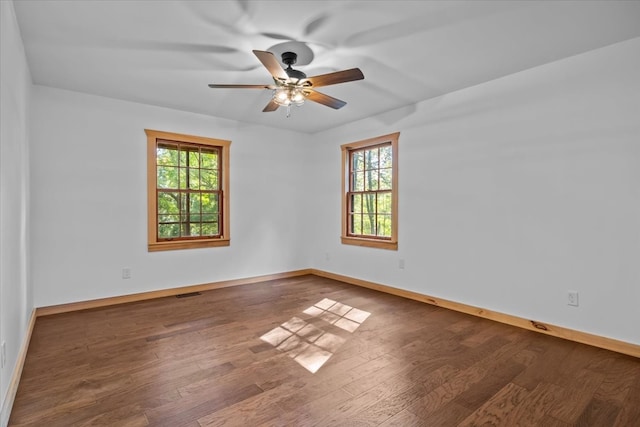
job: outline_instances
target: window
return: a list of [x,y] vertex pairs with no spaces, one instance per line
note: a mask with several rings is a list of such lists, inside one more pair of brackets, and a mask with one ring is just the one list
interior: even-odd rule
[[145,130],[147,135],[148,211],[148,251],[154,251],[221,246],[230,245],[229,224],[229,154],[230,141],[149,130]]
[[342,175],[343,179],[342,216],[342,243],[397,250],[397,148],[399,133],[392,134],[353,143],[342,145]]

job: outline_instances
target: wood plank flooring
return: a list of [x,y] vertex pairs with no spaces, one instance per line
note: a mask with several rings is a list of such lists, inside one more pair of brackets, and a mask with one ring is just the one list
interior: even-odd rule
[[548,336],[316,276],[305,276],[210,291],[182,298],[173,297],[37,318],[9,426],[265,426],[608,426],[640,426],[640,359]]

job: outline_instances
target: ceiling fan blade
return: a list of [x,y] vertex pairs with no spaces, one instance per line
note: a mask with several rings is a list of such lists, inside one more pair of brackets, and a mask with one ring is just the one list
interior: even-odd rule
[[359,68],[350,69],[316,76],[309,77],[305,80],[311,83],[312,87],[319,87],[337,84],[347,82],[364,79],[364,75]]
[[265,107],[262,111],[265,112],[270,112],[275,111],[278,109],[279,105],[272,99]]
[[126,40],[113,45],[122,45],[119,47],[131,49],[175,51],[182,52],[187,52],[220,54],[235,53],[241,52],[237,49],[232,47],[199,43],[167,42],[139,40],[141,41]]
[[239,84],[209,84],[208,86],[211,88],[232,88],[259,89],[276,89],[276,86],[272,85],[261,85]]
[[307,99],[335,109],[339,109],[346,105],[346,102],[330,96],[313,90],[306,96]]
[[305,29],[304,30],[304,34],[307,36],[317,31],[317,29],[324,25],[329,17],[330,16],[325,14],[320,16],[316,18],[306,25]]
[[284,40],[288,41],[293,39],[292,38],[286,35],[280,34],[278,33],[262,32],[260,35],[278,40]]
[[288,76],[287,74],[273,54],[271,52],[263,51],[253,50],[253,52],[273,77],[274,79],[287,80]]

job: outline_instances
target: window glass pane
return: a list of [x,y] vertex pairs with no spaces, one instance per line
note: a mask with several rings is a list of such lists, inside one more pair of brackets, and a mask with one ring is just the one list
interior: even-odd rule
[[188,153],[188,166],[198,168],[200,164],[200,157],[198,151],[191,151],[191,149]]
[[366,235],[370,235],[374,234],[375,226],[375,215],[369,214],[363,216],[362,233],[360,233]]
[[159,223],[178,223],[179,221],[179,215],[160,214],[159,216],[158,214],[158,219]]
[[189,203],[189,212],[192,214],[199,214],[201,210],[201,195],[198,193],[190,193],[188,197]]
[[352,171],[360,171],[364,169],[363,153],[362,151],[352,152]]
[[388,146],[381,147],[379,153],[379,158],[380,168],[391,168],[392,166],[392,148],[390,145],[386,145]]
[[173,147],[164,145],[158,145],[156,152],[157,164],[166,166],[169,165],[178,166],[178,155],[177,146]]
[[177,188],[178,184],[178,168],[175,167],[159,166],[157,168],[157,188],[168,188],[170,189]]
[[190,234],[188,235],[196,237],[201,235],[201,231],[200,229],[201,227],[199,223],[195,224],[190,224]]
[[359,194],[354,194],[352,195],[351,196],[351,212],[359,213],[362,212],[362,196]]
[[369,150],[365,150],[365,169],[378,169],[379,165],[378,160],[378,149],[373,149]]
[[390,215],[377,215],[377,235],[384,237],[391,237],[391,222]]
[[382,193],[377,193],[377,212],[380,214],[391,214],[391,192],[386,192]]
[[202,235],[205,236],[214,236],[219,235],[219,227],[217,222],[212,222],[210,223],[203,223],[202,226]]
[[203,193],[201,196],[201,205],[203,213],[219,213],[218,206],[218,198],[219,198],[218,194],[208,193]]
[[192,236],[192,225],[198,226],[199,228],[199,223],[195,223],[195,224],[189,221],[189,217],[181,216],[181,222],[180,226],[181,232],[181,236],[188,236],[188,237]]
[[209,213],[207,214],[203,214],[202,217],[202,221],[205,222],[213,222],[218,220],[218,214],[216,213]]
[[179,202],[180,198],[178,193],[159,192],[158,195],[157,209],[159,214],[179,214]]
[[180,168],[178,172],[179,186],[176,188],[184,189],[188,188],[187,187],[187,169],[183,168]]
[[352,175],[352,191],[364,191],[364,173],[362,172],[357,172]]
[[372,215],[376,213],[376,194],[374,193],[366,193],[364,194],[363,195],[363,213],[368,214],[372,214]]
[[204,147],[201,151],[200,162],[200,167],[207,169],[218,169],[218,149],[204,149]]
[[364,172],[365,176],[365,186],[364,190],[367,191],[374,191],[378,189],[378,171],[376,170],[368,170]]
[[388,190],[392,189],[392,170],[390,169],[380,169],[379,174],[380,190]]
[[188,193],[180,193],[180,198],[181,202],[180,207],[180,212],[181,216],[185,216],[187,213],[188,209],[190,205],[190,198]]
[[357,235],[362,234],[362,215],[358,214],[353,214],[355,215],[350,215],[350,222],[351,233]]
[[188,153],[184,148],[180,150],[179,157],[179,165],[182,167],[186,167],[187,163],[187,159]]
[[205,190],[218,190],[218,171],[214,170],[205,169],[201,169],[200,182],[200,189]]
[[180,231],[179,224],[158,224],[158,238],[162,239],[171,238],[175,238],[180,237],[179,229]]
[[189,179],[189,183],[188,188],[191,189],[196,190],[200,189],[199,169],[195,168],[190,168],[188,170],[189,172],[188,177]]

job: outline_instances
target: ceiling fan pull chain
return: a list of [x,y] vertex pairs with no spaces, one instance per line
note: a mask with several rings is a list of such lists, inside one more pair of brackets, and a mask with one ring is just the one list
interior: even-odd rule
[[288,118],[290,117],[290,113],[291,107],[292,106],[288,105],[286,107],[286,117]]

